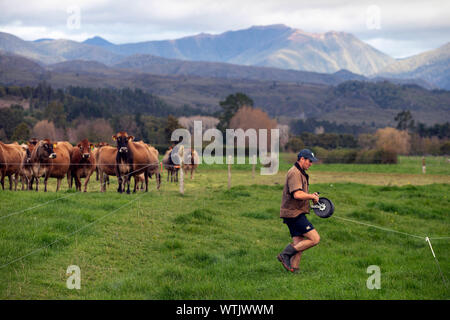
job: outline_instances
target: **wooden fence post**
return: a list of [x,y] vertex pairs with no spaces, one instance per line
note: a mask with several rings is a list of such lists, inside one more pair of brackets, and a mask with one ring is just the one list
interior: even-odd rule
[[426,174],[426,166],[425,157],[422,157],[422,170],[423,174]]

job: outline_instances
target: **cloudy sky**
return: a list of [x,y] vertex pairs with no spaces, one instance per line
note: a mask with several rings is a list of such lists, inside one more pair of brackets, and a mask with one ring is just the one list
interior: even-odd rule
[[256,25],[282,24],[309,32],[320,33],[330,31],[342,31],[351,33],[380,50],[396,58],[406,57],[441,46],[450,41],[450,1],[384,0],[314,0],[309,1],[297,0],[152,0],[123,1],[101,0],[64,1],[58,0],[41,0],[37,1],[19,0],[0,0],[0,31],[13,34],[25,40],[33,40],[41,38],[64,38],[79,41],[98,35],[114,43],[120,43],[172,39],[202,33],[218,34],[226,31],[244,29]]

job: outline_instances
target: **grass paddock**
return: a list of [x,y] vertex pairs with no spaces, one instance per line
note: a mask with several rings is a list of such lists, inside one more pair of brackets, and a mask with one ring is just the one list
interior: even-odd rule
[[[66,180],[62,184],[62,192],[55,193],[55,179],[50,180],[49,192],[19,191],[0,191],[0,295],[2,299],[449,299],[449,291],[444,285],[428,245],[424,240],[346,221],[339,217],[423,237],[449,237],[450,188],[448,166],[426,175],[411,173],[406,169],[412,162],[406,159],[394,168],[387,165],[370,172],[367,168],[332,165],[319,165],[311,167],[311,191],[319,191],[335,202],[336,212],[330,219],[321,219],[311,213],[308,217],[321,235],[321,244],[303,253],[300,274],[288,274],[275,257],[290,240],[288,229],[278,217],[285,172],[291,165],[288,160],[280,162],[280,172],[274,176],[251,176],[251,165],[232,166],[232,188],[227,190],[227,170],[225,165],[201,166],[193,181],[186,175],[184,195],[179,194],[179,185],[166,182],[166,174],[160,190],[156,190],[155,181],[151,179],[149,193],[118,194],[114,177],[106,193],[99,193],[99,183],[92,179],[86,194],[67,190]],[[433,247],[446,279],[450,272],[449,239],[431,239]],[[69,265],[78,265],[81,271],[81,290],[68,290],[66,270]],[[381,290],[369,290],[366,285],[369,265],[378,265],[381,271]]]

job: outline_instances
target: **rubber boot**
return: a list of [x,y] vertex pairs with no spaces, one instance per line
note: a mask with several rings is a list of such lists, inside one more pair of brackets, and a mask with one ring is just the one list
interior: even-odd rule
[[278,260],[282,263],[285,269],[291,272],[293,272],[290,261],[292,256],[293,256],[299,252],[290,244],[288,244],[284,250],[277,256]]

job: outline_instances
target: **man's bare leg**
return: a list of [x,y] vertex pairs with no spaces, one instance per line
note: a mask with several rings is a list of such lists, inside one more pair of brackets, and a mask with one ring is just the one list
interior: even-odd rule
[[[291,258],[291,267],[298,270],[300,262],[301,259],[302,251],[299,251],[298,253]],[[297,236],[292,238],[294,247],[300,242],[306,239],[302,236]]]
[[299,252],[291,258],[291,267],[297,269],[298,269],[300,262],[302,252],[316,245],[320,242],[320,237],[318,233],[315,229],[314,229],[300,236],[294,237],[293,238],[293,247]]

